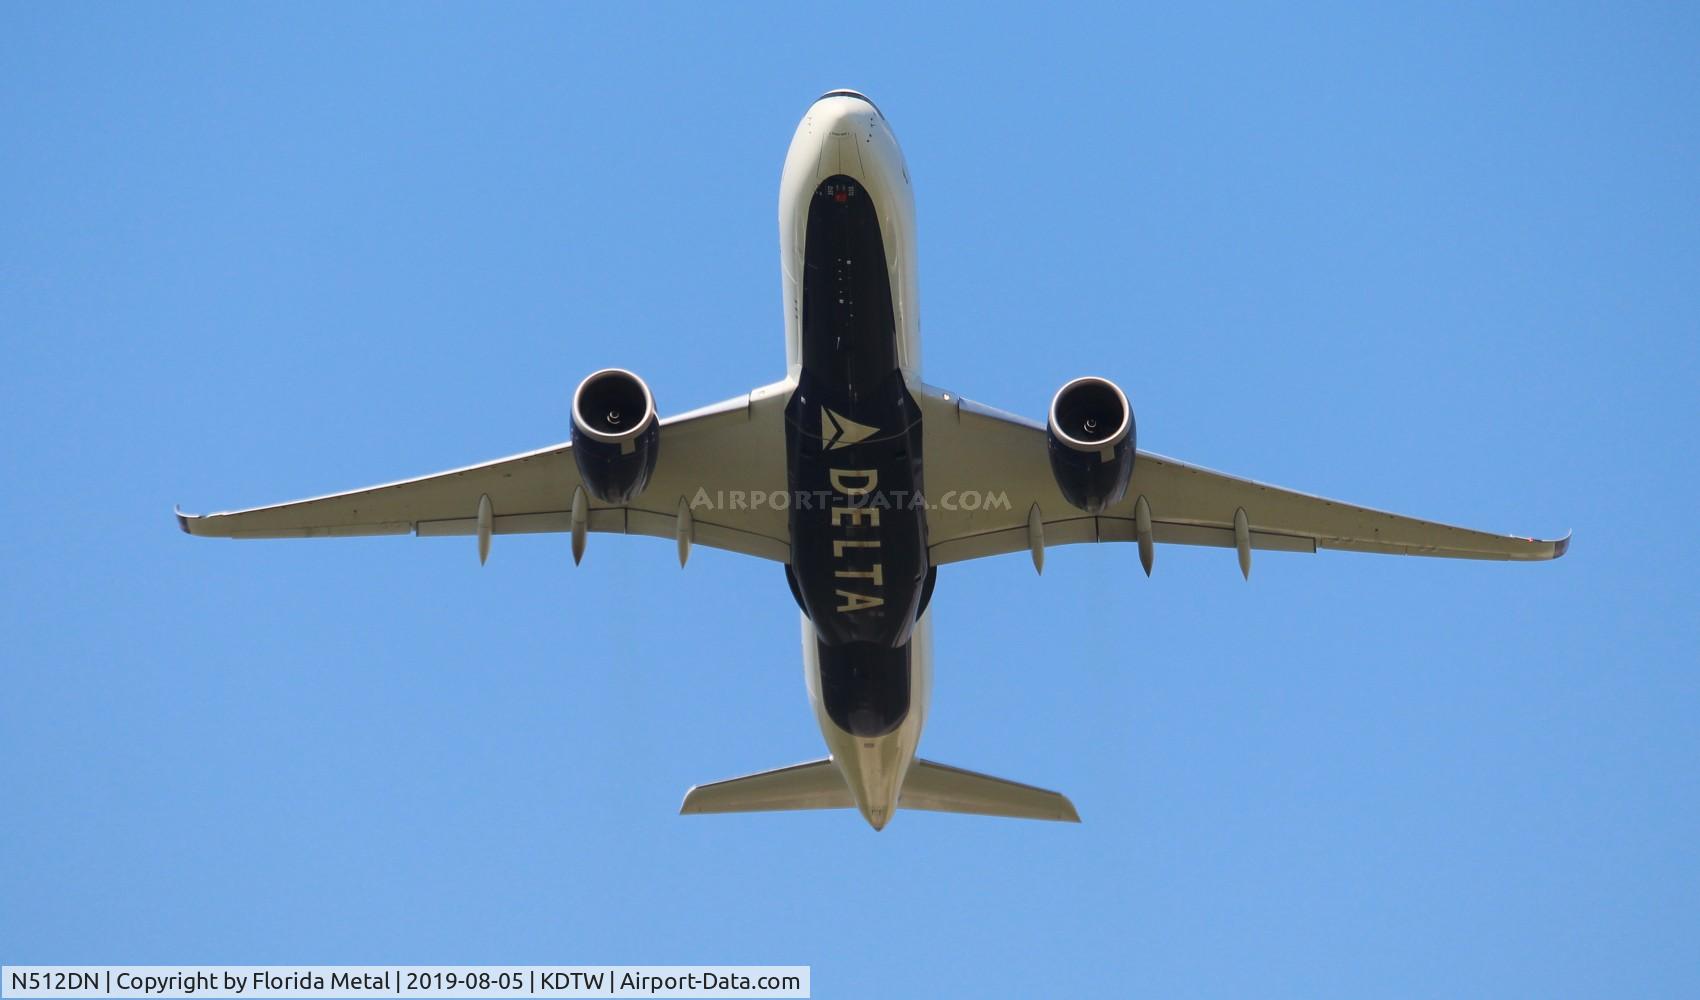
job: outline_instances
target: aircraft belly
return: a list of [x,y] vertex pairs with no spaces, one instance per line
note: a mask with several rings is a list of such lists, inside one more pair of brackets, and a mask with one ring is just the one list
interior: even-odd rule
[[864,737],[894,731],[907,716],[912,696],[909,640],[929,581],[920,412],[900,368],[889,276],[874,199],[854,177],[840,174],[817,186],[809,206],[804,251],[801,329],[801,371],[786,410],[787,461],[790,486],[791,585],[816,634],[819,688],[826,712],[839,729]]

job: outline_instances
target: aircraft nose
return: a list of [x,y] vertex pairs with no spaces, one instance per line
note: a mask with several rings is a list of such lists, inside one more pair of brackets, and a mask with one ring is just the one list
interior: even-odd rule
[[864,96],[854,91],[838,90],[823,95],[815,104],[810,115],[824,134],[841,136],[862,133],[881,116],[877,108]]
[[827,92],[817,99],[817,103],[833,98],[849,98],[865,104],[879,115],[879,110],[872,100],[861,92],[847,88],[839,88]]

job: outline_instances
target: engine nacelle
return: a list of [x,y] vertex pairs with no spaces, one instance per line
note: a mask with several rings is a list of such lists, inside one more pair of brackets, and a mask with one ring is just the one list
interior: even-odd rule
[[603,369],[582,380],[572,397],[572,454],[587,492],[602,503],[626,504],[643,492],[655,467],[659,449],[659,422],[653,398],[646,383],[633,373],[620,369]]
[[1098,514],[1124,497],[1134,464],[1136,448],[1135,424],[1130,404],[1121,389],[1109,380],[1097,377],[1081,377],[1066,383],[1055,395],[1048,414],[1047,435],[1049,460],[1059,489],[1071,504],[1089,513]]

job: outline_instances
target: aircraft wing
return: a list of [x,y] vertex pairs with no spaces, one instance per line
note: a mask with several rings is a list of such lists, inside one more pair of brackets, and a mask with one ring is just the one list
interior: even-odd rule
[[[1044,426],[929,388],[923,399],[929,535],[932,563],[940,564],[1030,549],[1029,515],[1036,504],[1044,546],[1082,542],[1138,540],[1136,506],[1141,496],[1147,501],[1153,542],[1236,547],[1235,512],[1244,510],[1251,548],[1301,552],[1331,549],[1377,553],[1497,560],[1546,560],[1564,555],[1570,539],[1542,540],[1477,531],[1362,507],[1231,476],[1151,453],[1138,451],[1126,497],[1099,516],[1090,515],[1070,505],[1056,487],[1049,463]],[[1008,503],[985,502],[999,493]]]
[[[589,499],[588,531],[678,537],[681,502],[691,509],[687,528],[694,543],[783,562],[789,558],[788,520],[785,509],[751,502],[752,493],[786,491],[783,410],[787,385],[781,382],[717,404],[661,421],[658,457],[649,485],[634,501],[621,507]],[[408,480],[270,506],[208,515],[177,514],[183,531],[195,536],[233,538],[282,538],[412,534],[424,536],[476,534],[481,499],[488,495],[493,515],[493,534],[571,531],[571,504],[580,479],[569,442],[488,462]]]

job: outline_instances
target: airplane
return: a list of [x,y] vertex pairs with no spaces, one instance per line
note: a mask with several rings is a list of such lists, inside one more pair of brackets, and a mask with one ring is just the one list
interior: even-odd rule
[[573,392],[568,442],[433,475],[276,505],[201,516],[177,513],[182,531],[201,537],[475,536],[481,564],[496,534],[569,533],[575,565],[583,558],[589,532],[627,533],[674,539],[681,568],[697,544],[778,563],[801,613],[805,683],[828,756],[804,763],[692,787],[679,810],[685,814],[854,808],[877,832],[901,809],[1080,822],[1074,805],[1060,793],[940,764],[916,756],[931,695],[931,600],[940,566],[1026,550],[1039,572],[1052,545],[1132,541],[1149,577],[1157,543],[1232,548],[1247,579],[1254,550],[1315,553],[1318,549],[1476,559],[1544,561],[1565,555],[1569,542],[1486,533],[1374,510],[1238,478],[1137,449],[1134,414],[1124,390],[1104,377],[1077,377],[1057,389],[1043,424],[994,409],[922,381],[914,197],[904,156],[886,118],[865,94],[838,88],[814,101],[795,130],[782,170],[778,215],[787,365],[785,378],[709,406],[661,420],[648,384],[631,371],[610,368],[588,374]]

